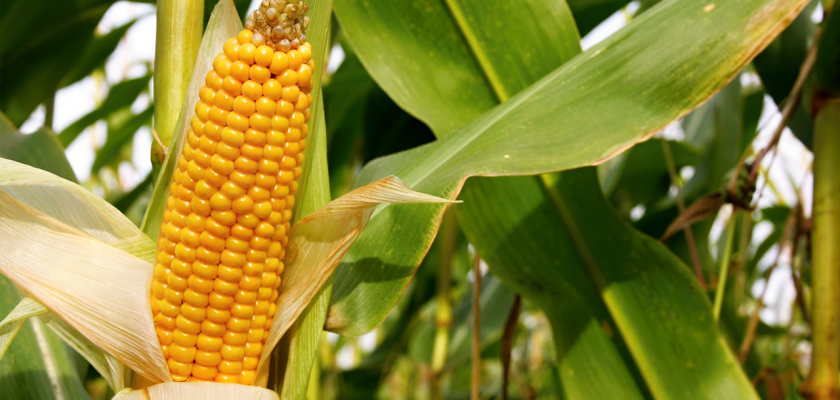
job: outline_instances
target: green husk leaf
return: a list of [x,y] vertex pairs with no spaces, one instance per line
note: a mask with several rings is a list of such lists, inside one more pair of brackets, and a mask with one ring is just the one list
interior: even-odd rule
[[41,315],[50,311],[33,299],[29,298],[24,298],[18,304],[0,323],[0,360],[2,358],[14,338],[26,320],[31,317]]
[[206,73],[212,69],[212,61],[221,50],[225,41],[237,35],[242,30],[242,24],[232,0],[220,0],[213,11],[202,39],[192,76],[177,125],[171,140],[168,144],[167,155],[156,181],[152,196],[140,229],[155,242],[158,237],[159,233],[173,172],[183,148],[184,142],[194,108],[199,96],[200,89],[204,84]]
[[64,149],[50,130],[43,127],[28,135],[21,134],[4,113],[0,113],[0,158],[5,158],[48,171],[72,182],[77,182],[75,174],[64,153]]

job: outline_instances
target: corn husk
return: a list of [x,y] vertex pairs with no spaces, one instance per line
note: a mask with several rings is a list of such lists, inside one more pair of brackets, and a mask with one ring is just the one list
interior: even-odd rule
[[150,262],[154,260],[155,244],[118,210],[109,203],[79,185],[42,170],[5,159],[0,159],[0,189],[16,200],[33,208],[104,243],[121,249]]
[[[8,160],[0,159],[0,189],[16,200],[40,211],[105,243],[130,253],[148,261],[154,258],[155,244],[109,203],[78,185],[47,172]],[[114,389],[118,391],[125,387],[126,366],[118,359],[104,351],[65,321],[52,313],[48,312],[39,314],[42,321],[89,362]],[[23,324],[22,319],[17,324]]]
[[257,387],[234,384],[228,384],[209,382],[181,382],[177,383],[164,383],[137,390],[125,390],[116,394],[112,400],[177,400],[190,399],[213,400],[278,400],[279,396],[271,390]]
[[132,255],[95,239],[89,235],[11,197],[4,191],[0,191],[0,236],[4,238],[0,245],[0,271],[22,289],[65,321],[101,349],[115,357],[135,371],[156,382],[171,381],[153,326],[148,297],[153,273],[151,264]]

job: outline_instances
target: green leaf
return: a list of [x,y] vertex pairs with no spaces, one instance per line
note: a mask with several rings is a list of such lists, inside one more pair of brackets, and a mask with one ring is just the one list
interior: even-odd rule
[[97,151],[91,170],[91,174],[97,174],[101,168],[117,159],[120,152],[126,144],[131,143],[135,133],[143,126],[150,122],[154,113],[154,106],[149,106],[147,109],[138,114],[132,116],[126,121],[112,130],[109,130],[106,141],[102,148]]
[[[72,399],[89,399],[72,361],[69,348],[42,322],[37,318],[30,318],[23,323],[5,355],[0,354],[0,389],[4,398],[25,400]],[[5,277],[0,274],[0,316],[6,317],[22,300],[14,284]]]
[[360,161],[365,162],[381,156],[406,150],[433,141],[435,136],[427,126],[400,108],[377,86],[353,52],[347,52],[346,57],[337,71],[333,74],[324,90],[326,111],[331,193],[333,197],[337,197],[351,189],[357,165]]
[[569,0],[568,3],[573,15],[579,31],[581,35],[585,35],[607,18],[626,5],[628,0]]
[[366,104],[367,108],[362,116],[364,121],[364,132],[362,154],[362,160],[366,163],[376,158],[404,151],[434,141],[435,137],[431,130],[423,123],[401,109],[379,87],[375,87],[369,94]]
[[[508,94],[516,93],[578,52],[578,47],[563,40],[566,34],[576,34],[568,8],[563,2],[546,2],[534,0],[511,2],[500,0],[487,1],[461,0],[445,2],[441,0],[427,0],[407,2],[383,2],[372,7],[360,0],[336,2],[336,14],[348,39],[364,65],[376,81],[398,105],[429,125],[438,136],[447,133],[480,115],[498,102],[494,87]],[[530,57],[514,57],[500,47],[488,45],[497,42],[508,42],[515,37],[515,43],[531,48]],[[552,59],[552,67],[546,68],[542,58]],[[423,62],[416,62],[419,54]],[[536,16],[545,17],[535,22]]]
[[148,89],[149,82],[153,75],[149,74],[142,77],[123,81],[113,86],[110,90],[107,97],[98,108],[85,115],[58,134],[59,141],[63,146],[67,146],[71,143],[82,133],[84,129],[98,121],[119,110],[130,106],[140,94]]
[[357,162],[361,138],[364,132],[365,114],[367,100],[376,85],[354,53],[345,51],[345,58],[324,88],[325,117],[328,121],[327,125],[328,159],[331,195],[336,197],[351,190],[354,169]]
[[[658,5],[603,42],[571,60],[520,93],[465,126],[431,144],[369,163],[360,174],[358,185],[388,174],[396,174],[415,190],[455,198],[467,176],[530,175],[600,163],[658,131],[701,103],[726,83],[801,10],[805,2],[782,2],[775,0],[755,0],[721,3],[710,9],[691,0],[674,0]],[[458,68],[431,57],[417,64],[417,54],[430,54],[415,48],[432,36],[422,25],[433,21],[443,25],[431,27],[446,32],[448,16],[435,15],[436,5],[430,2],[423,10],[394,9],[395,5],[368,7],[359,2],[347,1],[336,4],[337,14],[353,46],[372,76],[400,105],[432,126],[439,135],[447,127],[459,126],[487,108],[490,100],[468,103],[464,98],[463,84]],[[445,206],[413,208],[398,205],[380,208],[367,229],[351,249],[337,273],[328,325],[331,330],[353,336],[369,331],[383,320],[412,276],[434,236]],[[467,48],[457,35],[439,37],[434,43],[435,49]],[[447,86],[438,86],[429,76],[456,80]],[[414,28],[422,31],[420,40],[406,41]],[[516,45],[530,44],[532,39],[522,39]],[[550,70],[549,62],[539,67]],[[556,57],[556,50],[546,57]]]
[[65,73],[82,58],[84,50],[93,37],[93,32],[102,16],[114,0],[71,1],[33,0],[32,1],[4,1],[0,19],[0,29],[3,33],[3,40],[0,44],[0,85],[3,89],[0,93],[0,107],[16,127],[20,126],[38,106],[52,96]]
[[[4,41],[0,45],[0,58],[4,59],[3,64],[37,47],[50,45],[54,48],[55,42],[49,43],[56,39],[61,39],[59,43],[70,38],[61,36],[62,30],[68,26],[74,25],[85,19],[91,14],[103,13],[115,0],[66,1],[59,3],[49,0],[31,0],[23,3],[17,2],[5,2],[0,8],[2,15],[0,22],[0,28],[4,33]],[[41,27],[44,29],[33,29],[33,27]]]
[[[633,388],[646,385],[655,399],[757,399],[751,383],[719,337],[709,301],[698,286],[689,269],[657,241],[636,231],[618,217],[601,195],[593,167],[542,178],[549,190],[531,180],[506,178],[470,180],[460,198],[472,206],[459,209],[460,221],[467,231],[484,232],[471,238],[477,250],[501,279],[514,285],[516,290],[542,306],[551,321],[557,347],[561,380],[567,399],[632,398]],[[636,387],[631,373],[619,369],[626,363],[635,363],[644,381]],[[591,359],[610,358],[613,362],[594,364]],[[623,352],[619,336],[624,339],[630,359]],[[505,182],[516,182],[516,191],[510,191]],[[483,198],[499,199],[498,203],[488,204]],[[575,362],[577,358],[590,359],[586,362]],[[589,348],[583,344],[599,344]]]
[[58,87],[65,87],[78,81],[91,74],[95,70],[99,68],[103,68],[108,58],[114,51],[128,30],[139,20],[135,19],[119,27],[115,28],[106,34],[93,38],[87,45],[79,62],[73,66],[61,80]]
[[27,135],[22,134],[18,131],[4,114],[0,113],[0,157],[12,160],[50,172],[70,181],[77,182],[76,177],[65,155],[64,150],[53,133],[46,128],[42,128],[31,134]]

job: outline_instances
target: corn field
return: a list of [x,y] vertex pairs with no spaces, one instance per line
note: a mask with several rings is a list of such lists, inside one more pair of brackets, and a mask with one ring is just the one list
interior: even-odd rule
[[840,400],[840,14],[831,0],[3,0],[0,11],[0,399],[164,400],[169,399],[471,399]]

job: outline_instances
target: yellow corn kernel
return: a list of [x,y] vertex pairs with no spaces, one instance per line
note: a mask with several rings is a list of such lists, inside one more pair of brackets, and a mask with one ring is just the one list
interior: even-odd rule
[[249,80],[243,84],[242,90],[242,94],[249,99],[255,101],[259,99],[263,92],[263,88],[262,85],[252,80]]
[[[305,150],[309,123],[313,71],[312,48],[302,37],[287,36],[276,42],[253,32],[278,25],[280,19],[260,18],[273,3],[265,2],[249,19],[245,30],[227,41],[213,62],[213,69],[207,73],[191,118],[186,143],[173,173],[158,242],[150,300],[156,332],[173,381],[210,381],[249,384],[254,380],[262,349],[278,306],[277,301],[293,206]],[[289,13],[285,19],[303,27],[304,8],[271,11],[277,14]],[[294,30],[292,36],[300,34],[303,30]]]

